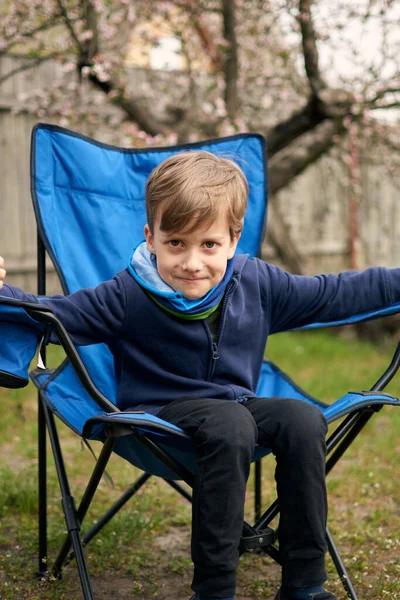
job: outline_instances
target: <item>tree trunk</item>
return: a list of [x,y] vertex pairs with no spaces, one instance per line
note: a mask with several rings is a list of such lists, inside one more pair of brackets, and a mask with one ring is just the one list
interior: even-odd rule
[[238,52],[236,35],[235,30],[235,0],[223,0],[223,11],[224,37],[229,43],[229,48],[227,57],[224,64],[225,78],[225,101],[228,115],[231,119],[235,118],[238,108],[238,94],[237,89],[238,67]]
[[303,274],[304,270],[305,260],[293,242],[288,228],[282,216],[282,213],[278,202],[276,196],[269,196],[269,202],[273,209],[273,219],[268,228],[266,237],[268,241],[275,250],[280,260],[291,273],[296,274]]

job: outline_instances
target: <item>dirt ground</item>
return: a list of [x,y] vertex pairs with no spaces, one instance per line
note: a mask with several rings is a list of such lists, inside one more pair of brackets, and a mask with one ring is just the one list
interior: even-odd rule
[[[149,549],[149,562],[140,566],[135,576],[122,572],[114,571],[102,574],[94,573],[90,576],[95,600],[148,600],[152,599],[163,600],[189,600],[192,594],[190,587],[192,572],[190,557],[190,527],[175,527],[164,535],[158,536],[153,540]],[[5,572],[0,569],[0,600],[11,598],[15,600],[40,600],[44,599],[65,600],[79,600],[83,599],[76,566],[72,564],[66,568],[62,583],[37,581],[33,576],[12,582],[8,576],[7,594],[3,596],[1,590],[6,580]],[[237,600],[252,600],[259,597],[265,600],[273,600],[279,582],[279,567],[266,557],[246,555],[242,559],[238,577]],[[30,561],[29,570],[34,563]],[[9,586],[13,586],[12,594]],[[90,572],[90,558],[88,564]]]

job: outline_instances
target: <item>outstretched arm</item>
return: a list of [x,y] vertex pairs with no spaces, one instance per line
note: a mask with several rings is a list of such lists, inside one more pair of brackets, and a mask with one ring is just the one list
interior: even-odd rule
[[268,272],[269,288],[269,299],[271,306],[272,333],[303,326],[313,322],[331,322],[349,318],[354,315],[379,309],[400,301],[400,269],[387,269],[380,267],[375,267],[360,272],[350,271],[335,275],[320,275],[313,277],[291,275],[282,271],[278,268],[264,263]]
[[123,326],[125,317],[126,299],[125,289],[121,278],[117,275],[112,280],[105,282],[94,288],[83,289],[67,296],[59,295],[48,298],[42,298],[24,292],[20,289],[4,283],[6,272],[4,268],[4,260],[0,258],[0,295],[30,302],[34,302],[47,305],[60,320],[71,336],[74,343],[78,345],[85,345],[103,342],[109,344],[118,337]]

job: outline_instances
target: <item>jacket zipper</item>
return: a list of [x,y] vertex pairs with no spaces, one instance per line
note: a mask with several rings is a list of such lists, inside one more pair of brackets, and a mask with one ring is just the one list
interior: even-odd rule
[[215,340],[212,343],[212,360],[211,369],[208,380],[211,381],[215,371],[216,366],[216,362],[219,358],[219,343],[222,329],[224,324],[226,308],[229,298],[231,292],[236,283],[236,279],[233,279],[229,284],[223,299],[221,311],[221,316]]

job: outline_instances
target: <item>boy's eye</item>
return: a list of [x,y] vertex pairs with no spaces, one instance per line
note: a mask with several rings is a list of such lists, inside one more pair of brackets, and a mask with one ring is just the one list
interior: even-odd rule
[[170,245],[174,247],[178,247],[180,243],[179,240],[170,240]]
[[204,244],[207,249],[213,249],[216,245],[216,243],[212,241],[206,241],[208,242],[204,242],[206,243]]

